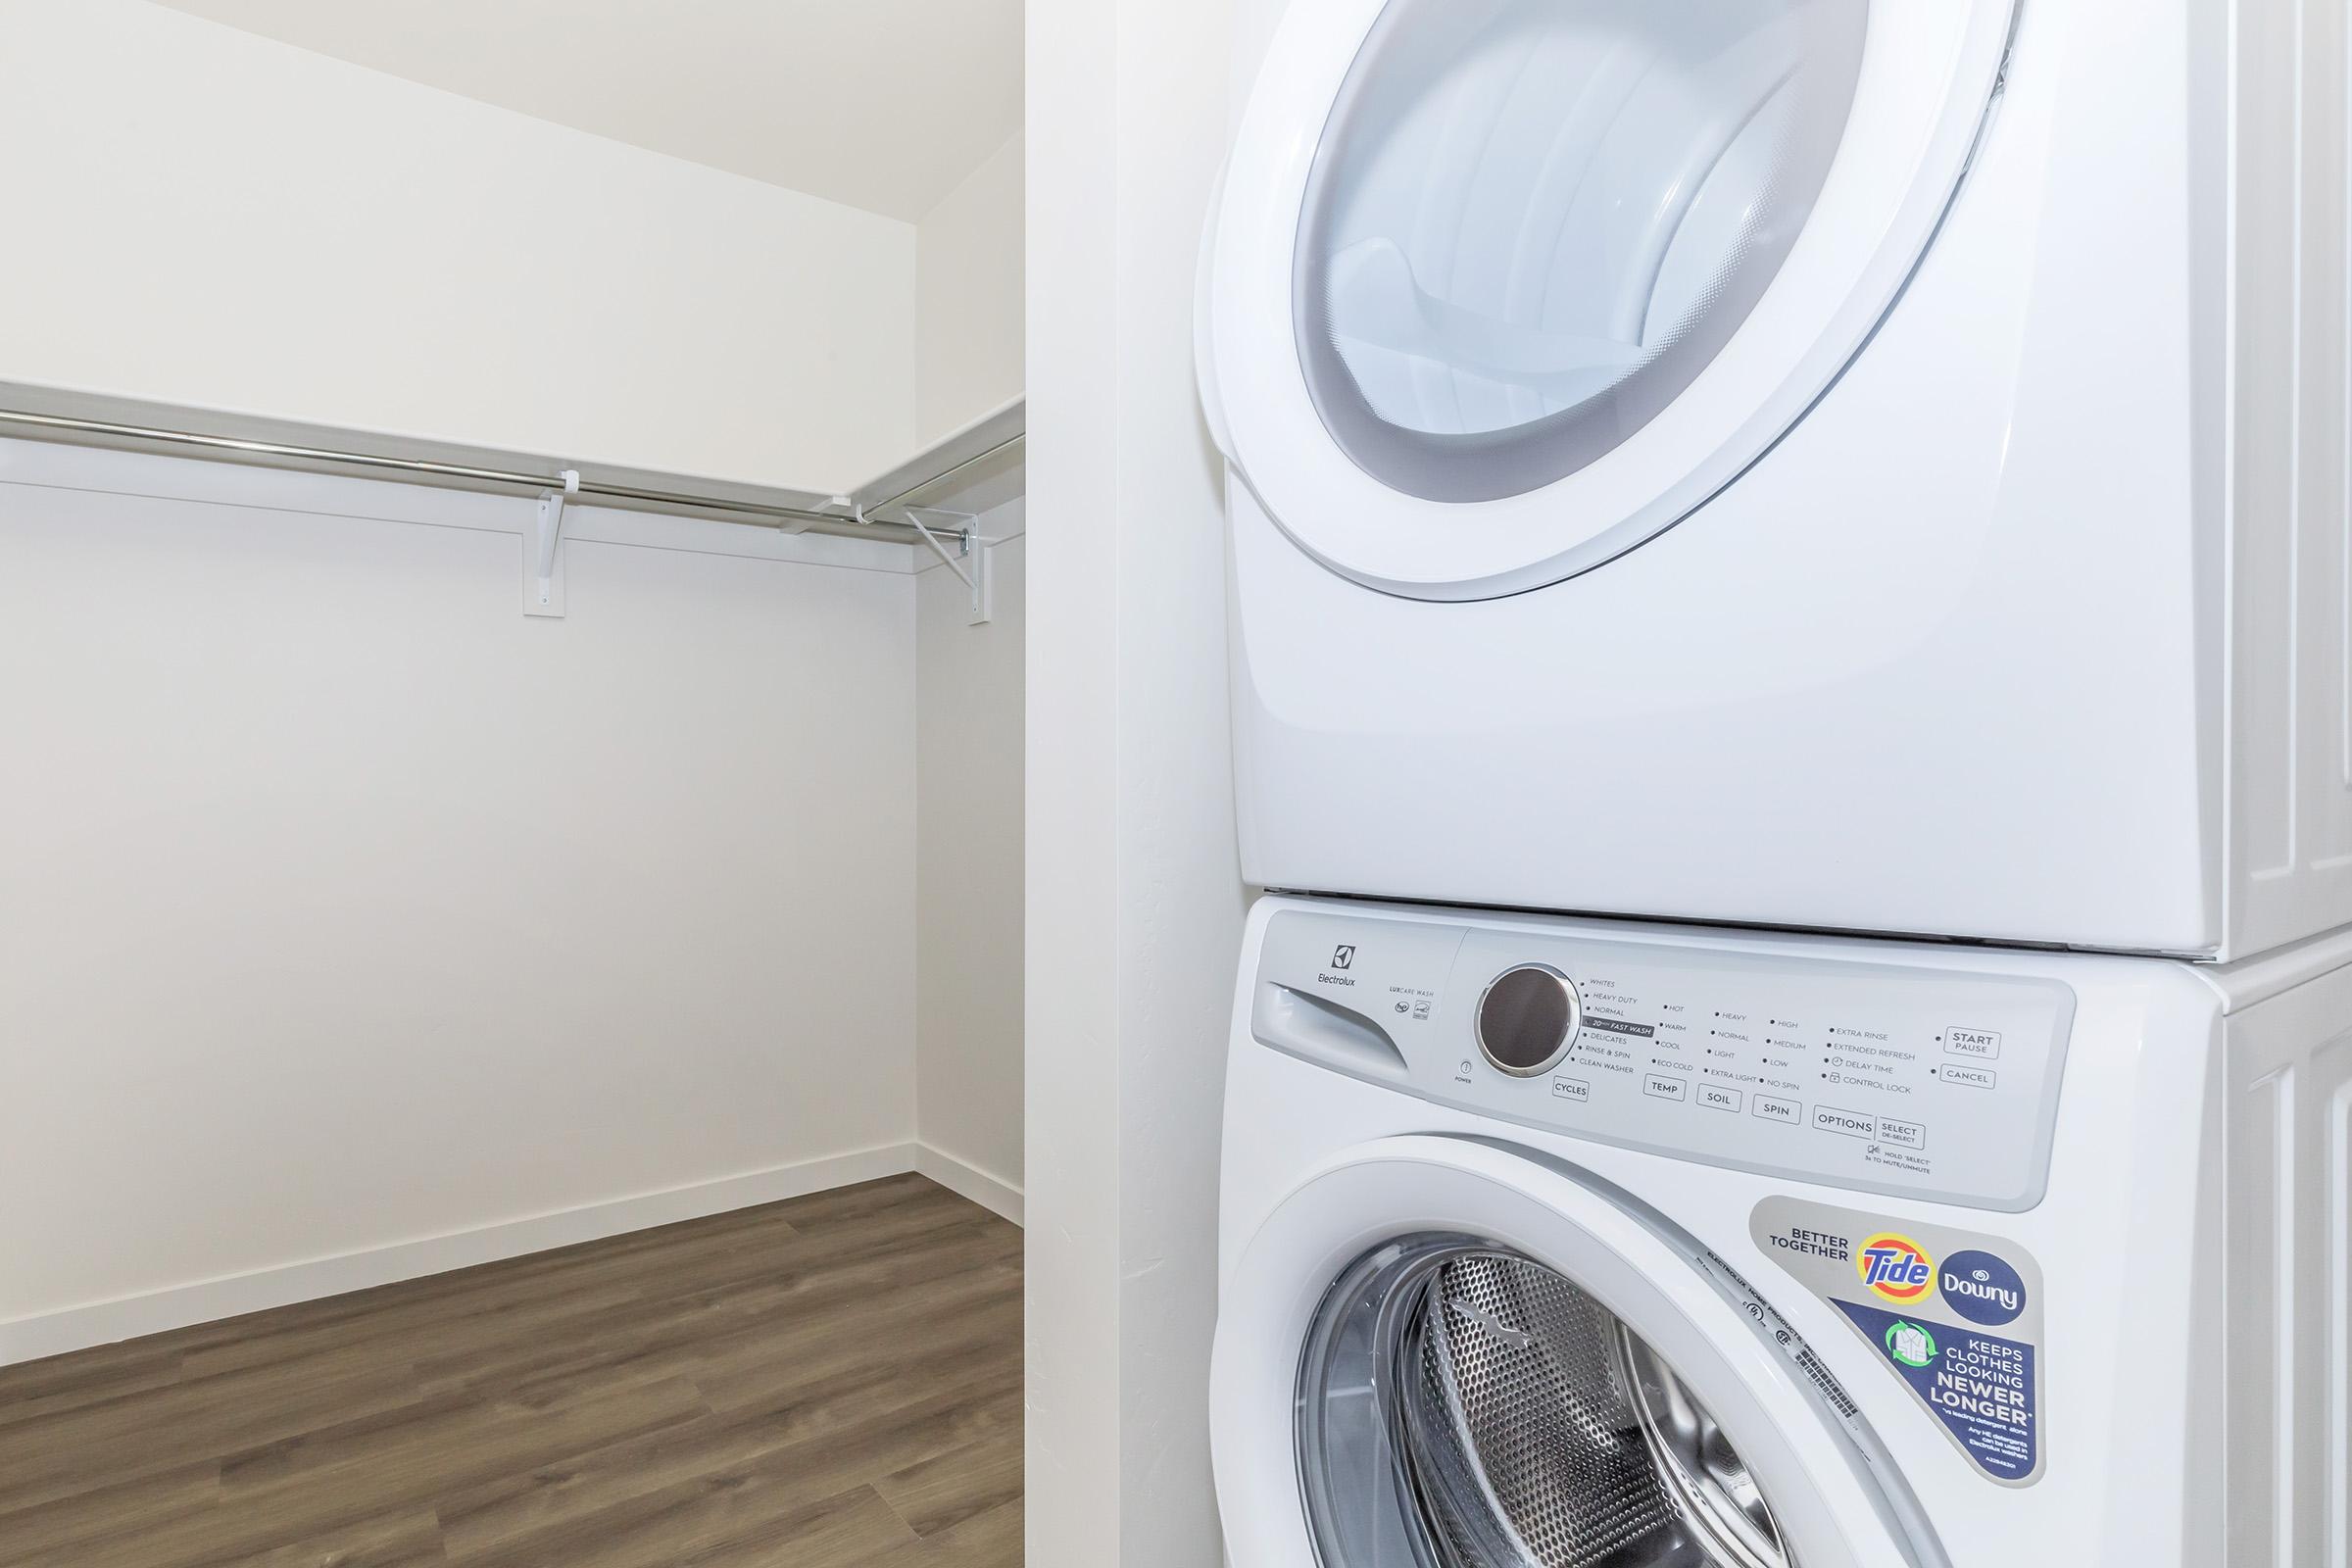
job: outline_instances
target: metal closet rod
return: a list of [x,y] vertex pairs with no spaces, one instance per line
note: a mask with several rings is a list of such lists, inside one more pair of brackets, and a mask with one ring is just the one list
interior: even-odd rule
[[[563,490],[562,476],[219,435],[82,417],[0,410],[0,426],[16,426],[56,435],[75,434],[143,445],[193,448],[271,462],[313,464],[368,470],[418,482],[508,486],[534,491]],[[716,513],[755,524],[786,530],[920,545],[923,532],[907,522],[865,521],[836,512],[630,486],[582,477],[576,494],[581,501]],[[1025,438],[1019,433],[863,511],[868,515],[905,504],[906,499],[1000,453]],[[932,535],[969,550],[970,528],[931,528]]]

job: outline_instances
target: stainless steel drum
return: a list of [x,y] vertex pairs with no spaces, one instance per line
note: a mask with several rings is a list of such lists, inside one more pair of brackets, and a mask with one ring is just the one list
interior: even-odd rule
[[1298,1422],[1301,1480],[1323,1568],[1795,1568],[1755,1480],[1701,1402],[1635,1331],[1568,1278],[1528,1258],[1471,1238],[1428,1236],[1389,1245],[1350,1268],[1324,1302],[1301,1362]]

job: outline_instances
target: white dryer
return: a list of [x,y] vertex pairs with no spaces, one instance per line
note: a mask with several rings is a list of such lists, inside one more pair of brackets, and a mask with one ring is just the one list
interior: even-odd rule
[[1265,887],[1444,902],[2200,955],[2250,953],[2352,920],[2352,792],[2345,722],[2345,52],[2336,11],[2211,0],[1290,0],[1242,119],[1202,256],[1199,357],[1205,409],[1229,464],[1237,636],[1235,702],[1246,872]]
[[2341,1265],[2352,1252],[2352,940],[2336,938],[2243,966],[1767,935],[1269,899],[1250,923],[1229,1058],[1211,1445],[1232,1568],[2164,1568],[2343,1563],[2352,1535],[2352,1284]]

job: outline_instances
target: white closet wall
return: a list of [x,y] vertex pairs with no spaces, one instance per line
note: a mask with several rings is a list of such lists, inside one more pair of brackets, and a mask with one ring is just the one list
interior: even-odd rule
[[11,443],[0,446],[0,1362],[879,1174],[913,1163],[915,637],[913,584],[905,548],[576,512],[564,620],[519,614],[521,501]]
[[0,203],[10,239],[0,250],[0,378],[624,466],[828,492],[861,483],[914,450],[914,225],[606,140],[133,0],[0,0]]
[[[916,985],[917,1134],[923,1146],[978,1173],[1011,1199],[976,1190],[971,1195],[1016,1214],[1023,1178],[1024,992],[1023,821],[1026,609],[1024,508],[1018,500],[982,514],[977,525],[984,536],[1008,540],[993,549],[993,617],[985,625],[969,625],[969,594],[952,572],[935,564],[923,571],[917,588]],[[956,1170],[934,1172],[955,1183]]]
[[1022,394],[1024,383],[1024,139],[1017,134],[980,164],[964,181],[947,195],[917,225],[917,426],[921,443],[931,442]]

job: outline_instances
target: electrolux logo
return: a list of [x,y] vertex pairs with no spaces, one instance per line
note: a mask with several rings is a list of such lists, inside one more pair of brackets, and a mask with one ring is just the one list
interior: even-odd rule
[[1947,1305],[1963,1317],[1982,1325],[1996,1326],[2011,1323],[2024,1312],[2028,1294],[2020,1273],[2011,1265],[1993,1253],[1978,1250],[1954,1251],[1943,1260],[1939,1273],[1939,1290]]
[[1936,1279],[1932,1257],[1910,1238],[1885,1232],[1864,1242],[1857,1258],[1857,1269],[1863,1284],[1882,1298],[1902,1303],[1914,1302],[1930,1292]]
[[1317,972],[1315,981],[1320,985],[1337,988],[1354,988],[1357,984],[1356,978],[1346,972],[1351,968],[1357,950],[1355,944],[1339,944],[1333,951],[1328,968]]

